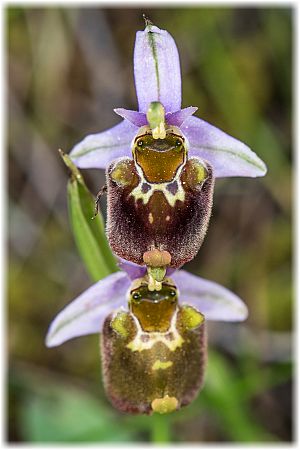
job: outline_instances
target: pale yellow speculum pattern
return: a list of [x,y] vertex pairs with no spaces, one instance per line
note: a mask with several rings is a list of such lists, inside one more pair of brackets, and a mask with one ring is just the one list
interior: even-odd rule
[[178,401],[176,397],[170,397],[166,395],[162,398],[158,398],[153,400],[151,404],[152,410],[157,413],[162,414],[164,414],[172,412],[176,410],[178,406]]
[[153,372],[154,371],[161,370],[159,369],[163,370],[167,369],[173,365],[173,363],[172,361],[168,361],[164,362],[165,361],[156,360],[152,367]]
[[[166,332],[151,332],[145,333],[142,329],[139,322],[134,315],[132,316],[136,324],[137,332],[133,340],[127,344],[127,348],[134,352],[140,352],[144,350],[148,350],[152,348],[156,343],[160,342],[167,346],[170,351],[175,351],[176,349],[181,347],[184,342],[184,340],[176,328],[177,311],[172,318],[171,324],[169,330]],[[167,337],[172,333],[173,336],[171,340]],[[146,338],[144,343],[143,336],[147,337]]]
[[[145,193],[142,190],[142,186],[145,182],[144,178],[143,173],[139,173],[140,181],[138,185],[132,191],[130,195],[134,197],[137,202],[140,198],[145,206],[148,203],[155,191],[159,191],[163,193],[167,201],[171,207],[174,207],[177,200],[184,202],[185,198],[185,192],[182,186],[181,182],[177,176],[173,181],[177,181],[178,187],[177,193],[173,194],[167,189],[167,185],[171,183],[152,184],[148,182],[147,183],[150,187],[149,191]],[[138,167],[136,171],[141,172]]]
[[154,220],[152,213],[150,212],[148,216],[149,223],[151,224],[155,221]]
[[[136,352],[140,352],[144,350],[148,350],[152,348],[156,343],[161,342],[168,347],[170,351],[174,351],[182,346],[184,340],[177,332],[177,336],[174,339],[170,340],[164,336],[168,333],[150,332],[152,333],[142,333],[134,338],[127,346],[131,351]],[[143,334],[147,336],[148,339],[147,342],[143,342],[142,338]]]

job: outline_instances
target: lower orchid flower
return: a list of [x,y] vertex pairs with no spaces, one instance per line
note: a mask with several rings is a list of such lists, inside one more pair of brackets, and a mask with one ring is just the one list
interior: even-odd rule
[[182,270],[176,271],[169,268],[159,291],[149,290],[147,268],[123,261],[120,265],[123,270],[110,275],[94,284],[60,312],[50,326],[46,340],[47,347],[57,346],[74,337],[96,333],[101,333],[102,369],[106,393],[112,404],[121,411],[131,413],[169,413],[190,403],[196,396],[203,384],[206,359],[206,342],[205,321],[244,321],[247,316],[247,308],[240,298],[225,288],[214,282],[206,280]]

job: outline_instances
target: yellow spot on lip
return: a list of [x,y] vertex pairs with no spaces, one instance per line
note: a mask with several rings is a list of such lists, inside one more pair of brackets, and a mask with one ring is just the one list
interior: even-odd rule
[[170,217],[171,216],[167,215],[165,220],[168,221],[170,220]]
[[152,213],[150,212],[148,216],[148,219],[151,225],[154,221],[154,219]]
[[128,313],[124,312],[119,312],[112,320],[111,322],[111,326],[115,332],[116,332],[122,336],[124,338],[126,338],[127,337],[129,333],[127,328],[126,327],[126,323],[128,315]]
[[172,366],[173,364],[173,362],[172,361],[168,361],[164,362],[165,361],[156,360],[151,369],[155,371],[160,369],[164,370]]
[[198,311],[194,308],[188,305],[184,305],[182,308],[182,316],[183,324],[187,329],[191,329],[199,327],[204,321],[205,319],[203,314]]
[[162,414],[169,413],[177,409],[178,405],[178,401],[176,397],[170,397],[166,395],[162,398],[158,398],[153,400],[151,404],[152,410],[157,413]]

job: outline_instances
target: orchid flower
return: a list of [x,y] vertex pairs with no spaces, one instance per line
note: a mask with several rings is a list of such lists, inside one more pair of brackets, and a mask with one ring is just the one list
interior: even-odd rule
[[222,321],[244,321],[247,316],[247,308],[240,298],[225,288],[214,282],[206,280],[182,270],[176,271],[169,268],[161,290],[150,292],[147,287],[147,268],[123,261],[119,264],[123,270],[112,274],[94,284],[60,312],[50,326],[46,340],[47,347],[57,346],[75,337],[101,332],[101,352],[104,383],[107,394],[114,406],[124,412],[149,414],[153,412],[168,413],[190,403],[202,387],[206,357],[206,338],[204,326],[205,320]]
[[192,107],[181,109],[181,82],[179,58],[175,42],[168,32],[147,22],[145,30],[137,33],[134,54],[134,72],[139,111],[132,111],[121,108],[114,109],[124,119],[120,124],[102,133],[88,136],[72,149],[70,156],[74,164],[82,168],[106,168],[106,182],[108,203],[107,234],[110,246],[118,257],[141,265],[145,262],[144,255],[153,248],[169,252],[170,257],[169,266],[177,269],[195,257],[202,244],[208,227],[212,209],[213,195],[215,177],[238,176],[263,176],[266,172],[265,164],[244,144],[204,121],[192,116],[198,108]]
[[148,20],[144,31],[137,31],[134,53],[134,75],[139,111],[133,111],[120,108],[115,109],[116,113],[122,117],[123,121],[110,129],[100,133],[89,135],[73,148],[70,155],[74,163],[81,168],[105,168],[115,159],[126,156],[131,158],[131,144],[141,127],[148,124],[147,112],[152,102],[159,102],[163,105],[165,112],[165,121],[167,125],[179,128],[189,145],[188,151],[190,157],[196,156],[208,162],[213,168],[215,178],[236,176],[257,177],[266,175],[266,167],[263,161],[246,145],[212,125],[199,118],[193,116],[198,107],[191,107],[181,109],[181,78],[179,57],[175,42],[169,33],[153,25]]

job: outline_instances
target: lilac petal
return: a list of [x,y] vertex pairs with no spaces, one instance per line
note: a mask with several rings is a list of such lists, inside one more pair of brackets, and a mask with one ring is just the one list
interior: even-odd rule
[[183,124],[185,120],[196,112],[198,108],[197,107],[193,107],[191,106],[172,113],[167,113],[166,116],[166,121],[169,125],[173,125],[179,127]]
[[51,347],[58,346],[64,342],[75,337],[101,332],[102,326],[105,319],[112,311],[122,306],[126,306],[126,292],[130,284],[130,281],[125,273],[119,272],[112,274],[98,282],[85,291],[62,310],[56,317],[51,324],[46,339],[46,346]]
[[142,277],[145,275],[147,270],[145,266],[138,265],[122,258],[118,258],[118,264],[121,269],[127,273],[128,277],[132,280]]
[[210,124],[196,117],[189,117],[184,123],[181,129],[188,139],[190,146],[190,156],[198,156],[212,164],[215,176],[220,177],[241,176],[252,177],[265,176],[267,169],[263,161],[246,145]]
[[[146,274],[147,270],[146,265],[142,266],[129,261],[122,258],[118,258],[118,264],[121,269],[127,273],[128,277],[132,280],[142,277]],[[166,271],[166,276],[168,277],[172,275],[176,270],[176,269],[168,267]]]
[[172,275],[177,269],[168,267],[166,271],[166,275],[167,277],[171,277]]
[[202,312],[207,320],[228,321],[242,321],[246,319],[248,314],[247,307],[241,299],[233,293],[224,287],[216,283],[199,277],[182,270],[181,270],[172,275],[172,277],[179,290],[179,295],[180,303],[184,303],[193,306],[201,312]]
[[165,108],[166,112],[170,112],[179,110],[181,106],[181,80],[179,56],[175,42],[168,32],[152,25],[148,25],[144,31],[137,32],[134,53],[134,72],[136,89],[139,107],[139,111],[146,112],[149,106],[152,101],[158,101],[162,103]]
[[138,128],[128,121],[125,120],[117,125],[103,132],[89,135],[74,147],[70,153],[72,161],[80,168],[106,168],[112,160],[126,156],[131,157],[131,142],[136,133]]
[[129,110],[122,108],[118,108],[114,109],[114,112],[120,116],[133,124],[138,127],[141,127],[148,124],[146,114],[140,112]]

